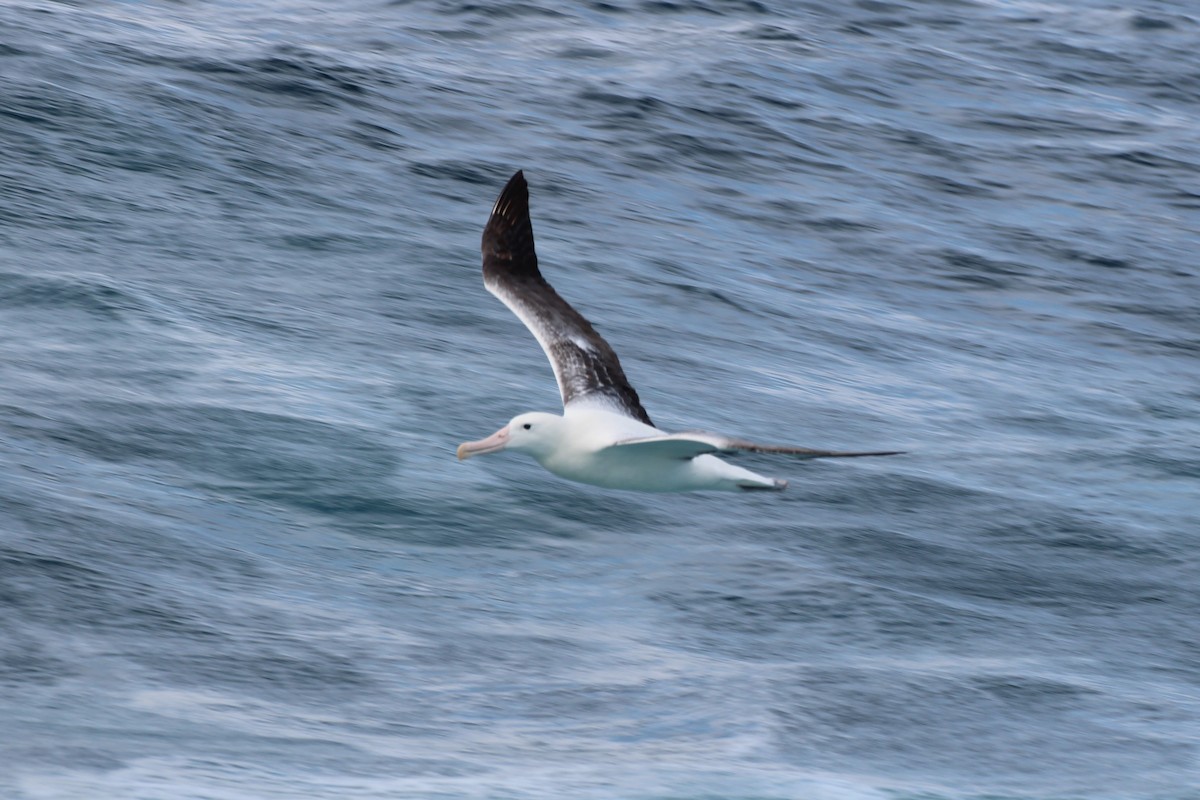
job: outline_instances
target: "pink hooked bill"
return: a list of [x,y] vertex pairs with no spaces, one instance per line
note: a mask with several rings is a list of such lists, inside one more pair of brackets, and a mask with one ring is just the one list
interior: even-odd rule
[[505,448],[508,442],[509,432],[507,425],[485,439],[460,444],[456,451],[458,460],[464,460],[473,456],[496,452]]

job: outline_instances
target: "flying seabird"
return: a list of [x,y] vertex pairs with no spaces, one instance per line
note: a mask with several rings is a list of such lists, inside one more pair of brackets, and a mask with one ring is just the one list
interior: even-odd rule
[[706,432],[666,433],[655,427],[625,375],[615,352],[591,324],[554,290],[539,272],[528,205],[528,186],[520,170],[509,181],[494,204],[482,237],[484,287],[511,309],[536,338],[551,362],[565,408],[562,415],[538,412],[522,413],[486,439],[461,444],[456,451],[459,460],[507,449],[528,453],[548,471],[567,479],[608,488],[660,492],[700,490],[783,490],[788,482],[760,475],[720,459],[715,454],[745,452],[780,454],[803,458],[878,456],[899,452],[838,452],[790,446],[766,445]]

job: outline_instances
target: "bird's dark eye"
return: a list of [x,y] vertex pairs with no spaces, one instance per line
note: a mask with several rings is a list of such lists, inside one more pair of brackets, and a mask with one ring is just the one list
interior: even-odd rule
[[532,426],[530,423],[526,423],[522,425],[525,430],[530,430]]

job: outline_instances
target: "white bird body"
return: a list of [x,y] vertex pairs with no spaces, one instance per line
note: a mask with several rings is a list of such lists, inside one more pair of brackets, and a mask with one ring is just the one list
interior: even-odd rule
[[579,404],[567,408],[562,416],[538,413],[520,415],[508,424],[508,449],[527,452],[547,471],[569,480],[615,489],[635,488],[646,492],[671,492],[720,489],[783,489],[780,481],[761,476],[707,453],[680,455],[661,447],[652,452],[640,446],[670,441],[662,431],[625,415],[597,406]]
[[714,453],[754,452],[784,454],[805,458],[890,455],[894,452],[841,452],[761,444],[705,432],[665,433],[654,426],[625,376],[615,353],[589,322],[555,292],[538,270],[528,206],[528,188],[520,171],[511,178],[494,205],[483,236],[483,267],[485,287],[516,314],[540,343],[552,364],[565,407],[562,415],[533,412],[520,415],[487,439],[460,444],[457,453],[460,460],[505,449],[528,453],[548,471],[566,479],[608,488],[660,492],[723,490],[784,489],[787,481],[765,477],[717,458]]

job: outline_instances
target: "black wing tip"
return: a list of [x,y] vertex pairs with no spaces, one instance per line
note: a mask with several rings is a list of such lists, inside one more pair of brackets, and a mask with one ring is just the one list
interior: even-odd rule
[[506,208],[515,206],[528,208],[528,186],[522,170],[518,170],[510,178],[501,191],[494,205],[492,213],[494,215]]
[[491,210],[484,234],[485,241],[489,235],[493,235],[529,224],[529,191],[522,170],[518,170],[509,180],[499,194]]
[[524,191],[527,196],[528,192],[528,186],[522,170],[517,170],[510,178],[501,193],[501,196],[514,192]]
[[787,480],[771,478],[772,485],[752,484],[739,484],[738,487],[744,491],[782,491],[786,490],[789,484]]
[[507,276],[527,278],[539,278],[532,226],[530,219],[528,187],[522,171],[518,170],[509,180],[495,201],[484,229],[481,242],[485,280]]

